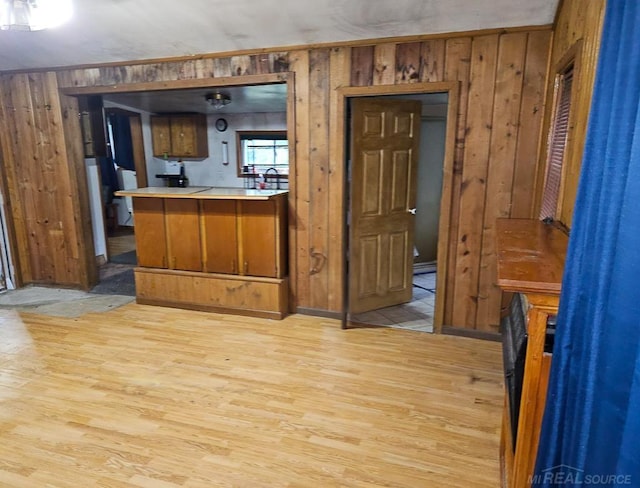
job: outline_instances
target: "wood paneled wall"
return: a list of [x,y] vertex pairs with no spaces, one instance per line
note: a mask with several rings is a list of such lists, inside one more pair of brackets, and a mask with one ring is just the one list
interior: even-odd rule
[[[140,89],[150,83],[164,82],[169,89],[175,81],[245,76],[268,73],[291,72],[295,78],[295,176],[291,180],[292,220],[295,230],[291,237],[293,298],[298,307],[328,311],[340,311],[342,306],[343,272],[344,135],[336,129],[336,123],[345,113],[336,89],[350,86],[391,85],[422,82],[459,81],[460,89],[449,235],[448,277],[444,319],[444,325],[490,332],[496,332],[499,318],[501,295],[495,284],[495,256],[494,238],[496,217],[529,216],[533,202],[533,191],[551,33],[550,29],[495,31],[365,45],[350,45],[293,50],[288,52],[215,57],[147,64],[141,62],[123,66],[107,66],[57,71],[57,82],[60,87],[103,87],[129,85]],[[80,137],[80,133],[64,133],[61,125],[49,125],[42,135],[49,139]],[[3,126],[4,140],[12,140],[11,126],[27,131],[25,121],[14,118],[11,124]],[[11,85],[16,96],[34,98],[24,85]],[[16,232],[29,233],[34,226],[17,220]],[[54,158],[58,164],[64,164],[65,154],[59,153]],[[20,148],[14,147],[3,152],[20,154]],[[42,258],[30,257],[32,264],[38,266]],[[51,73],[42,74],[55,86]]]
[[550,74],[543,128],[543,137],[541,141],[540,160],[537,175],[535,215],[539,212],[545,173],[544,173],[547,154],[547,137],[552,116],[553,92],[553,84],[559,64],[565,62],[567,57],[576,54],[572,94],[570,125],[567,144],[565,148],[565,155],[562,186],[559,201],[559,219],[568,226],[571,226],[575,201],[583,154],[596,70],[606,0],[594,0],[587,2],[576,0],[562,0],[557,16],[550,60]]
[[55,73],[33,73],[2,76],[0,83],[0,141],[3,163],[2,170],[7,190],[13,253],[17,257],[16,270],[19,283],[37,283],[76,286],[86,289],[97,280],[84,163],[79,128],[77,99],[59,95]]
[[419,42],[353,48],[351,85],[451,81],[459,81],[461,85],[452,189],[452,206],[449,234],[448,270],[445,302],[444,325],[497,332],[502,295],[496,286],[495,259],[495,220],[500,217],[528,217],[531,213],[534,180],[550,39],[550,31],[530,31],[436,39]]

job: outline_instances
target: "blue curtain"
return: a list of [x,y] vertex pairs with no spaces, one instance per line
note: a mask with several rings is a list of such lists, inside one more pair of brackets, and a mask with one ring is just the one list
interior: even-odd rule
[[133,148],[130,124],[129,116],[121,113],[110,113],[108,117],[112,128],[113,140],[116,165],[129,170],[135,170],[133,155]]
[[640,235],[640,27],[640,5],[637,1],[609,0],[607,6],[590,119],[563,284],[548,395],[533,486],[640,486]]

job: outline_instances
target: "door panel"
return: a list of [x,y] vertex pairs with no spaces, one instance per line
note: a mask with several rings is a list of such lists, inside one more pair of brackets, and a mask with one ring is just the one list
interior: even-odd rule
[[417,163],[421,106],[420,101],[361,98],[352,101],[351,182],[351,203],[349,294],[349,311],[354,314],[410,301],[412,297],[412,280],[414,217],[409,211],[415,207]]
[[254,276],[275,277],[279,274],[276,264],[277,245],[276,238],[275,204],[274,200],[264,201],[257,201],[245,200],[239,202],[239,208],[238,213],[241,244],[240,249],[240,274]]
[[406,285],[408,279],[407,272],[407,255],[406,253],[408,237],[408,232],[403,231],[401,232],[391,233],[389,237],[390,242],[388,259],[389,265],[389,276],[388,289],[391,291],[402,291]]
[[237,250],[238,246],[237,231],[236,202],[232,200],[201,200],[204,230],[205,270],[206,272],[235,274],[239,273]]
[[394,151],[392,158],[392,162],[391,197],[391,212],[405,212],[409,207],[409,186],[411,166],[411,151]]
[[157,198],[149,198],[133,197],[133,206],[136,224],[136,229],[146,229],[145,232],[135,232],[137,261],[139,266],[146,267],[168,268],[165,226],[164,199]]
[[166,224],[168,240],[169,260],[169,269],[196,271],[202,271],[202,260],[198,204],[197,199],[175,198],[165,198],[165,206]]

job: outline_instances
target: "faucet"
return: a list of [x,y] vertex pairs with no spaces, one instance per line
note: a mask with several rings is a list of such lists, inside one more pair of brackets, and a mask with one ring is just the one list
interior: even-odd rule
[[279,174],[276,168],[275,167],[271,167],[264,171],[264,178],[265,184],[267,181],[267,176],[270,171],[271,171],[275,174],[276,184],[276,189],[280,191],[280,180],[278,176]]

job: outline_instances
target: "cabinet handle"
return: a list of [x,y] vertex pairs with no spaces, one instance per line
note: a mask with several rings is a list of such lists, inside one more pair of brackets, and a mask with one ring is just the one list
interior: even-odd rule
[[244,274],[247,275],[248,273],[248,263],[246,260],[244,263]]
[[235,274],[236,272],[236,261],[234,260],[232,260],[231,267],[232,273]]

